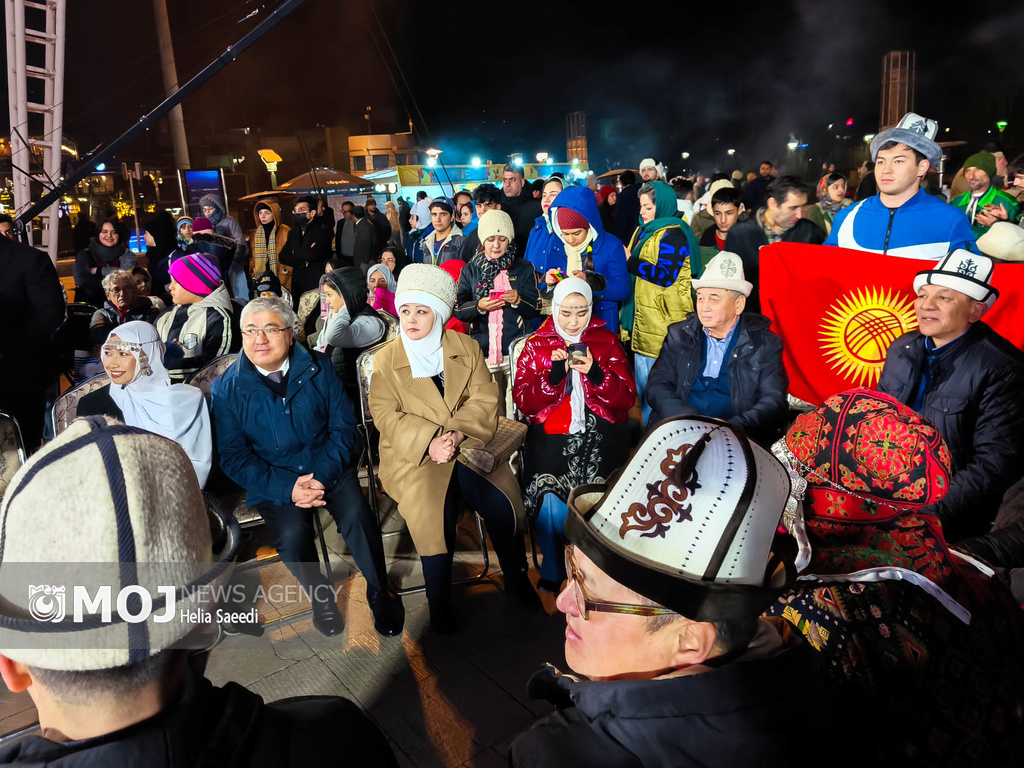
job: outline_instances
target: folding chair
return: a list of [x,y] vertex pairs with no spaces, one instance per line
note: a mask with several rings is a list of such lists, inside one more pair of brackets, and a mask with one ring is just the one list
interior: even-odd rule
[[[200,389],[203,393],[209,407],[212,383],[238,361],[238,353],[221,356],[213,360],[194,373],[187,383]],[[244,489],[240,489],[240,493],[232,508],[242,530],[251,529],[266,524],[257,507],[247,505],[247,495]],[[334,585],[334,579],[319,511],[314,510],[314,525],[320,544],[321,555],[325,565],[329,582]],[[242,573],[282,560],[275,550],[273,555],[258,557],[255,560],[239,564],[235,569]],[[312,608],[262,621],[263,626],[303,616],[312,612]]]
[[19,425],[15,417],[0,411],[0,500],[2,500],[14,476],[27,459],[27,453]]
[[[514,339],[509,345],[510,369],[510,375],[514,384],[519,358],[524,350],[527,340],[533,334],[524,334]],[[534,520],[528,516],[528,528],[530,536],[531,552],[534,565],[539,571],[540,567],[537,549]],[[516,455],[519,470],[518,475],[521,486],[525,471],[524,454],[525,444],[520,448]],[[513,402],[513,419],[517,421],[526,422],[526,419],[517,406]]]
[[[385,533],[382,526],[377,498],[378,487],[374,467],[378,463],[373,451],[373,422],[368,399],[375,355],[391,341],[386,341],[366,350],[358,356],[356,363],[360,394],[360,428],[363,434],[364,444],[361,462],[365,462],[368,480],[368,500],[382,539],[401,534],[401,530]],[[482,518],[474,511],[480,542],[483,567],[480,574],[451,582],[455,585],[466,585],[482,581],[489,571],[489,556]],[[400,596],[425,591],[425,585],[395,589]]]
[[77,416],[77,409],[82,397],[111,383],[109,377],[106,373],[102,373],[85,380],[56,399],[51,410],[54,432],[55,436],[61,434]]
[[398,337],[399,333],[399,321],[397,317],[386,311],[382,310],[378,310],[378,314],[384,319],[387,324],[387,330],[385,336],[384,341],[390,341]]

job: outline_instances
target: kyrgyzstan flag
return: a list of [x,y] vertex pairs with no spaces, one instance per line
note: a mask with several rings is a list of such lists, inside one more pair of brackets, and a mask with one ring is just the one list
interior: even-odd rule
[[[916,328],[913,282],[917,272],[933,269],[937,262],[904,258],[827,246],[779,242],[760,249],[760,292],[763,313],[772,320],[772,330],[783,339],[783,356],[792,395],[817,406],[832,394],[856,387],[875,388],[890,344],[903,333]],[[982,320],[1018,347],[1024,349],[1024,264],[996,264],[992,283],[1001,293]]]

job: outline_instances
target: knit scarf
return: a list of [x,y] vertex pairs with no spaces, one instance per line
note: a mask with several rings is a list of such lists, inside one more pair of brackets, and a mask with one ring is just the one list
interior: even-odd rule
[[88,251],[94,262],[100,269],[111,267],[120,267],[120,260],[127,250],[125,246],[119,243],[111,247],[105,246],[94,239],[89,244]]
[[276,226],[267,227],[261,224],[256,229],[253,239],[254,276],[269,273],[277,275],[278,269],[278,254],[276,246]]
[[[488,313],[488,327],[489,349],[487,362],[491,365],[500,365],[503,360],[502,350],[504,306]],[[511,284],[508,278],[507,270],[503,270],[495,276],[493,282],[494,290],[506,291],[511,290]]]
[[506,253],[494,260],[489,260],[481,249],[473,258],[472,263],[476,264],[481,270],[481,279],[474,289],[474,299],[478,300],[488,297],[490,291],[498,288],[493,283],[499,273],[508,269],[514,261],[516,253],[515,242],[510,240]]
[[588,251],[592,250],[592,244],[595,238],[596,232],[592,226],[589,230],[586,238],[581,245],[574,247],[563,239],[562,241],[567,259],[567,273],[572,276],[575,272],[584,270],[584,256]]

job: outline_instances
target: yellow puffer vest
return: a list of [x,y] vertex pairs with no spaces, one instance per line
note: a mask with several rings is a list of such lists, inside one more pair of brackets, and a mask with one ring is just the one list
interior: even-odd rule
[[[635,304],[632,337],[632,347],[635,353],[656,358],[659,354],[670,324],[684,320],[694,309],[691,291],[691,280],[690,257],[688,256],[675,282],[666,289],[638,277],[635,282],[634,299]],[[655,232],[642,246],[640,256],[642,260],[653,264],[657,263],[661,240],[667,230],[674,227],[666,227]]]

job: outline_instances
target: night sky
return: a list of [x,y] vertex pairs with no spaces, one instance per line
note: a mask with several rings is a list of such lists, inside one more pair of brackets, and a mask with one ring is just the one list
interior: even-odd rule
[[[979,5],[942,17],[933,3],[798,1],[762,4],[747,12],[740,3],[614,3],[614,12],[577,2],[437,3],[378,0],[373,6],[383,30],[366,2],[309,0],[185,103],[185,120],[193,145],[205,131],[250,126],[278,135],[318,125],[347,125],[353,133],[365,133],[364,106],[373,106],[373,132],[405,131],[412,116],[422,144],[444,148],[446,163],[466,162],[475,153],[499,162],[515,150],[531,156],[544,149],[565,160],[565,112],[578,108],[587,112],[592,167],[601,170],[653,156],[678,167],[683,149],[704,165],[713,164],[727,146],[738,148],[740,164],[748,171],[762,156],[781,157],[790,133],[827,156],[826,125],[855,121],[849,132],[858,137],[877,130],[882,54],[907,47],[917,51],[917,111],[953,129],[941,137],[981,144],[997,118],[1011,122],[1004,138],[1011,156],[1024,149],[1024,103],[1016,49],[1024,23],[1024,3]],[[109,140],[160,101],[162,90],[151,3],[141,0],[69,2],[64,130],[85,150]],[[257,22],[240,20],[262,3],[168,0],[180,82],[184,81]],[[387,52],[393,46],[401,71]]]

